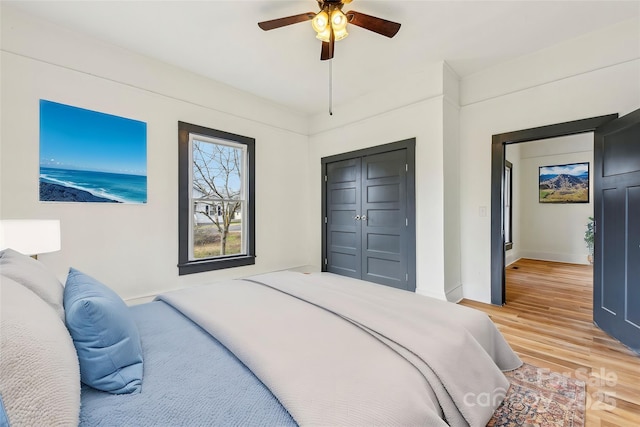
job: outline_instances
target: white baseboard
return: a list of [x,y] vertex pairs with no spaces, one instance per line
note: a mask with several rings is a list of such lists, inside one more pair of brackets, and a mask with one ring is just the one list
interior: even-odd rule
[[589,264],[587,257],[587,253],[579,254],[567,254],[546,252],[530,251],[520,251],[520,258],[525,258],[541,260],[558,262],[576,264]]
[[462,285],[458,285],[453,289],[446,292],[446,297],[447,301],[456,303],[462,300],[464,296],[463,293],[463,289]]
[[505,267],[507,267],[512,264],[520,260],[521,258],[522,260],[522,257],[518,257],[510,261],[506,261],[505,263]]
[[505,265],[507,266],[515,262],[521,258],[519,250],[518,252],[511,251],[507,251],[505,255]]

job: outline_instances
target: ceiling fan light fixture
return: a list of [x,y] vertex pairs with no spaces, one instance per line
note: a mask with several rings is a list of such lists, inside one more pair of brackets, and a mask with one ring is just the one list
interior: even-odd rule
[[318,32],[316,36],[316,38],[324,42],[330,42],[331,29],[330,26],[327,26],[322,32]]
[[346,29],[347,24],[348,20],[345,14],[341,10],[337,8],[332,11],[331,16],[331,25],[335,33]]
[[351,24],[390,38],[394,37],[400,28],[401,24],[384,19],[351,10],[346,13],[342,11],[344,5],[350,4],[352,0],[317,0],[320,12],[310,12],[259,22],[258,25],[262,30],[267,31],[302,22],[311,21],[312,27],[316,33],[316,38],[322,41],[320,60],[324,61],[332,59],[334,55],[334,43],[348,36],[347,25]]
[[312,27],[319,35],[329,29],[329,16],[325,10],[321,10],[312,20]]
[[338,41],[343,39],[347,37],[348,35],[348,33],[344,27],[343,29],[339,30],[334,30],[334,37],[335,41]]

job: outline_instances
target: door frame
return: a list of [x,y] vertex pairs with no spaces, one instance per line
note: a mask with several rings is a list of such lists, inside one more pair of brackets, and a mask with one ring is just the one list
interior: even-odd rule
[[407,153],[407,164],[409,165],[407,173],[407,233],[414,238],[409,238],[408,245],[409,258],[407,267],[409,276],[408,283],[413,283],[414,287],[416,283],[416,214],[415,191],[415,155],[416,137],[385,144],[329,156],[321,158],[321,258],[320,262],[322,272],[326,271],[327,266],[325,262],[327,258],[327,225],[325,221],[327,214],[327,202],[326,198],[327,184],[326,180],[328,163],[379,154],[406,149]]
[[491,304],[502,306],[506,301],[504,229],[503,222],[504,215],[503,208],[503,198],[505,158],[505,145],[534,141],[590,132],[602,125],[618,118],[618,113],[550,125],[492,135],[491,158]]

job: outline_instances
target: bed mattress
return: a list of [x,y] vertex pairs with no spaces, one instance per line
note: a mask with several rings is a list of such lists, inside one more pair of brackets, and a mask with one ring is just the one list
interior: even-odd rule
[[161,300],[129,308],[140,331],[144,358],[144,373],[141,393],[132,395],[115,395],[99,391],[83,385],[81,393],[80,426],[175,426],[184,425],[233,426],[270,425],[287,426],[296,424],[286,410],[257,377],[228,350],[208,333]]

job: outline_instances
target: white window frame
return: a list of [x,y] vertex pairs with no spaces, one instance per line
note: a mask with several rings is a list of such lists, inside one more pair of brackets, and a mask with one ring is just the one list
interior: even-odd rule
[[189,249],[189,261],[196,261],[203,259],[194,257],[194,229],[195,215],[194,206],[198,201],[207,203],[208,201],[217,211],[217,203],[235,202],[240,201],[243,218],[241,222],[241,250],[239,254],[220,255],[207,258],[208,259],[232,257],[240,255],[247,256],[247,223],[250,218],[246,218],[245,212],[247,205],[247,190],[248,184],[246,171],[248,170],[248,148],[246,144],[240,144],[217,138],[213,138],[203,135],[189,133],[189,162],[191,166],[189,176],[189,187],[193,188],[194,175],[193,170],[193,143],[196,141],[213,144],[221,145],[241,150],[242,154],[240,176],[240,187],[241,193],[239,199],[197,198],[193,197],[193,191],[190,196],[191,202],[189,205],[190,210],[189,215],[190,220]]

